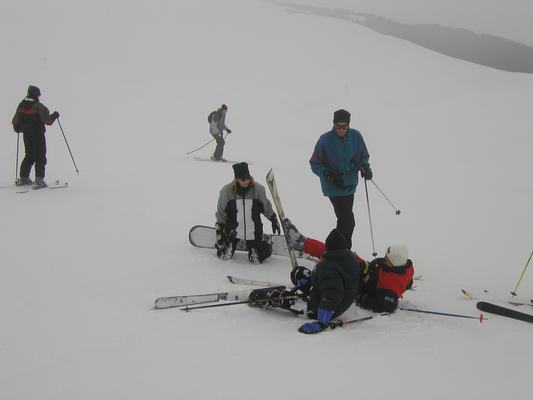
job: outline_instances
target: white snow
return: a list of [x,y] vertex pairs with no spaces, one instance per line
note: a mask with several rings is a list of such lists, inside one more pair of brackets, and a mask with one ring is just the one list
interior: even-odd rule
[[[219,189],[233,177],[230,165],[195,161],[184,154],[209,140],[207,114],[222,103],[228,104],[227,124],[232,130],[225,151],[226,158],[251,161],[250,171],[260,183],[273,167],[286,213],[305,235],[323,239],[336,223],[332,208],[307,164],[318,136],[330,128],[333,111],[341,107],[352,111],[352,126],[362,132],[370,152],[375,181],[402,212],[399,217],[372,184],[368,184],[376,250],[381,254],[389,244],[407,243],[417,272],[424,277],[402,300],[407,306],[477,316],[476,303],[461,296],[461,287],[495,298],[508,299],[533,248],[533,168],[532,147],[533,75],[501,71],[447,56],[351,22],[317,15],[288,12],[292,4],[340,8],[379,15],[400,22],[458,27],[533,45],[529,1],[441,1],[382,1],[311,1],[277,2],[245,0],[162,1],[31,1],[0,4],[0,43],[3,50],[0,106],[2,117],[0,186],[11,184],[15,176],[16,137],[9,122],[29,83],[41,87],[43,104],[61,113],[61,122],[80,171],[77,176],[58,126],[47,127],[47,181],[68,180],[70,188],[16,194],[16,188],[0,188],[2,232],[0,238],[0,399],[321,399],[325,398],[412,399],[530,399],[533,386],[530,377],[533,348],[530,324],[489,315],[487,322],[402,312],[313,336],[296,332],[303,320],[275,310],[270,312],[238,306],[185,313],[177,309],[153,311],[153,300],[159,296],[210,292],[233,288],[225,279],[226,274],[288,282],[289,259],[275,257],[260,266],[249,265],[245,253],[223,263],[212,251],[193,248],[186,238],[191,225],[212,225]],[[363,183],[357,188],[355,247],[364,258],[371,258],[372,248]],[[533,298],[533,273],[530,269],[519,287],[519,300]],[[193,155],[209,156],[215,147],[209,146]],[[353,307],[346,318],[367,314]]]

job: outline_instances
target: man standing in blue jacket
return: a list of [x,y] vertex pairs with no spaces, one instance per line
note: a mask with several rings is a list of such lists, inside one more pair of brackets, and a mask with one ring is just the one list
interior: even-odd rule
[[315,146],[314,151],[309,162],[312,170],[319,177],[323,194],[331,200],[337,220],[337,229],[343,233],[351,249],[351,240],[355,224],[355,219],[353,211],[354,194],[358,183],[358,170],[364,179],[372,180],[372,171],[369,164],[369,154],[362,136],[360,132],[349,127],[351,115],[348,111],[342,109],[335,111],[332,130],[321,135]]

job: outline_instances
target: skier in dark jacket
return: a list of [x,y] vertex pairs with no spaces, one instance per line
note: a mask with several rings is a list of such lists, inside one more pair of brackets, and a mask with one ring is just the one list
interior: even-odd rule
[[16,133],[22,132],[25,148],[25,156],[20,167],[20,178],[16,181],[16,186],[29,185],[33,183],[29,177],[32,166],[35,164],[35,185],[40,188],[48,186],[44,180],[45,174],[45,166],[47,162],[46,155],[46,150],[45,125],[52,125],[59,118],[59,113],[56,111],[50,115],[48,108],[42,104],[39,100],[41,93],[38,87],[30,85],[27,92],[27,96],[21,101],[11,122]]
[[[394,312],[398,305],[398,301],[406,290],[410,289],[413,283],[414,269],[412,261],[408,257],[408,248],[403,245],[395,245],[387,248],[384,257],[374,259],[370,263],[364,260],[355,253],[351,253],[361,272],[360,277],[360,291],[356,300],[358,306],[376,312]],[[314,257],[321,257],[326,250],[326,246],[323,242],[303,236],[292,223],[289,219],[284,219],[282,222],[291,246],[294,250],[303,252]]]
[[263,232],[262,214],[271,221],[273,234],[280,234],[279,222],[270,202],[266,196],[265,188],[254,180],[249,171],[247,163],[243,162],[233,165],[235,179],[221,189],[217,206],[216,217],[216,245],[218,257],[225,260],[232,258],[239,239],[246,241],[248,251],[249,261],[255,264],[261,263],[272,254],[272,243],[264,237]]
[[328,236],[325,243],[326,252],[321,255],[321,258],[308,278],[304,267],[296,267],[291,274],[291,279],[295,285],[295,289],[299,290],[308,295],[307,308],[307,316],[318,321],[305,323],[299,328],[299,332],[309,334],[318,333],[327,328],[332,318],[337,317],[345,312],[354,302],[358,294],[359,284],[360,267],[356,262],[352,253],[348,248],[348,243],[343,235],[338,229],[334,229]]
[[325,243],[325,252],[321,254],[321,258],[312,271],[303,267],[296,267],[291,272],[291,279],[295,287],[289,291],[282,288],[267,288],[253,290],[249,297],[249,305],[253,307],[279,307],[301,315],[305,312],[290,308],[296,301],[294,297],[302,297],[307,303],[307,317],[316,321],[306,323],[299,327],[299,332],[309,334],[319,333],[328,327],[331,319],[344,313],[354,302],[358,294],[359,286],[360,265],[356,262],[345,238],[337,228],[329,233]]
[[372,171],[369,164],[369,155],[366,145],[360,132],[349,127],[351,114],[347,111],[342,109],[335,111],[333,119],[333,129],[321,135],[315,146],[314,150],[309,162],[313,173],[319,177],[323,194],[331,200],[337,220],[337,228],[345,235],[351,249],[351,240],[355,225],[355,217],[353,211],[354,194],[358,183],[358,172],[360,171],[363,178],[367,180],[372,180]]

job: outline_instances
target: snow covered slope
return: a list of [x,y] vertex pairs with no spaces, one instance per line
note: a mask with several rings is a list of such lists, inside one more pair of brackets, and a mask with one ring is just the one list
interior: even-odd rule
[[[212,251],[190,247],[186,234],[193,224],[212,225],[219,189],[233,178],[231,165],[195,161],[184,153],[208,141],[206,114],[222,103],[228,104],[227,124],[233,130],[226,145],[226,158],[252,161],[251,172],[260,183],[273,167],[286,212],[305,235],[323,239],[335,224],[333,212],[307,162],[319,135],[330,128],[333,111],[341,107],[352,111],[352,126],[361,131],[369,148],[375,180],[402,212],[399,217],[371,184],[369,188],[376,249],[380,254],[391,243],[407,243],[418,274],[425,276],[404,299],[406,305],[424,309],[478,315],[474,302],[461,296],[460,287],[506,299],[533,248],[532,75],[506,72],[457,59],[351,22],[310,13],[294,13],[294,6],[342,8],[408,23],[436,24],[490,34],[532,45],[527,5],[493,0],[485,9],[482,2],[405,1],[420,11],[399,10],[396,2],[206,0],[200,1],[31,1],[23,3],[3,2],[0,6],[0,42],[4,51],[0,103],[4,134],[0,135],[0,186],[11,184],[15,175],[16,134],[11,131],[10,120],[29,83],[41,87],[43,104],[61,113],[61,121],[80,171],[77,177],[58,126],[49,126],[47,180],[68,180],[70,188],[17,194],[14,188],[1,189],[0,336],[0,397],[12,399],[145,399],[149,398],[240,399],[359,397],[382,399],[529,398],[533,387],[528,375],[533,353],[530,324],[490,315],[486,323],[403,312],[311,337],[296,332],[302,320],[281,312],[268,312],[241,306],[191,312],[152,309],[155,297],[228,289],[227,274],[288,282],[289,259],[273,258],[260,266],[250,265],[242,253],[229,262],[220,262]],[[362,184],[356,195],[355,249],[368,259],[373,251]],[[533,297],[533,274],[528,271],[519,290],[522,299]],[[197,154],[208,157],[214,147],[208,146]],[[354,307],[347,316],[366,315]],[[499,21],[490,32],[490,19]]]

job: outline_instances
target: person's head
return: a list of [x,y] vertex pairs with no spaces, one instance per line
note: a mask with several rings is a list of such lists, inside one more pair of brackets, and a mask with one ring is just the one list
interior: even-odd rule
[[220,110],[224,113],[226,113],[228,108],[226,104],[222,104],[220,108]]
[[252,178],[249,171],[248,165],[246,162],[243,162],[239,163],[233,164],[234,175],[235,179],[241,187],[247,187],[250,185]]
[[388,247],[385,254],[385,261],[388,267],[401,267],[407,264],[408,258],[408,251],[407,246],[403,245],[393,245]]
[[341,137],[344,137],[348,131],[350,122],[350,118],[351,114],[347,111],[343,109],[341,109],[334,112],[333,122],[336,133],[338,135]]
[[344,250],[348,249],[349,245],[344,235],[335,227],[329,234],[325,242],[325,246],[327,251],[340,250]]
[[41,95],[40,89],[38,87],[31,85],[28,88],[27,93],[27,97],[28,97],[35,100],[39,98]]

